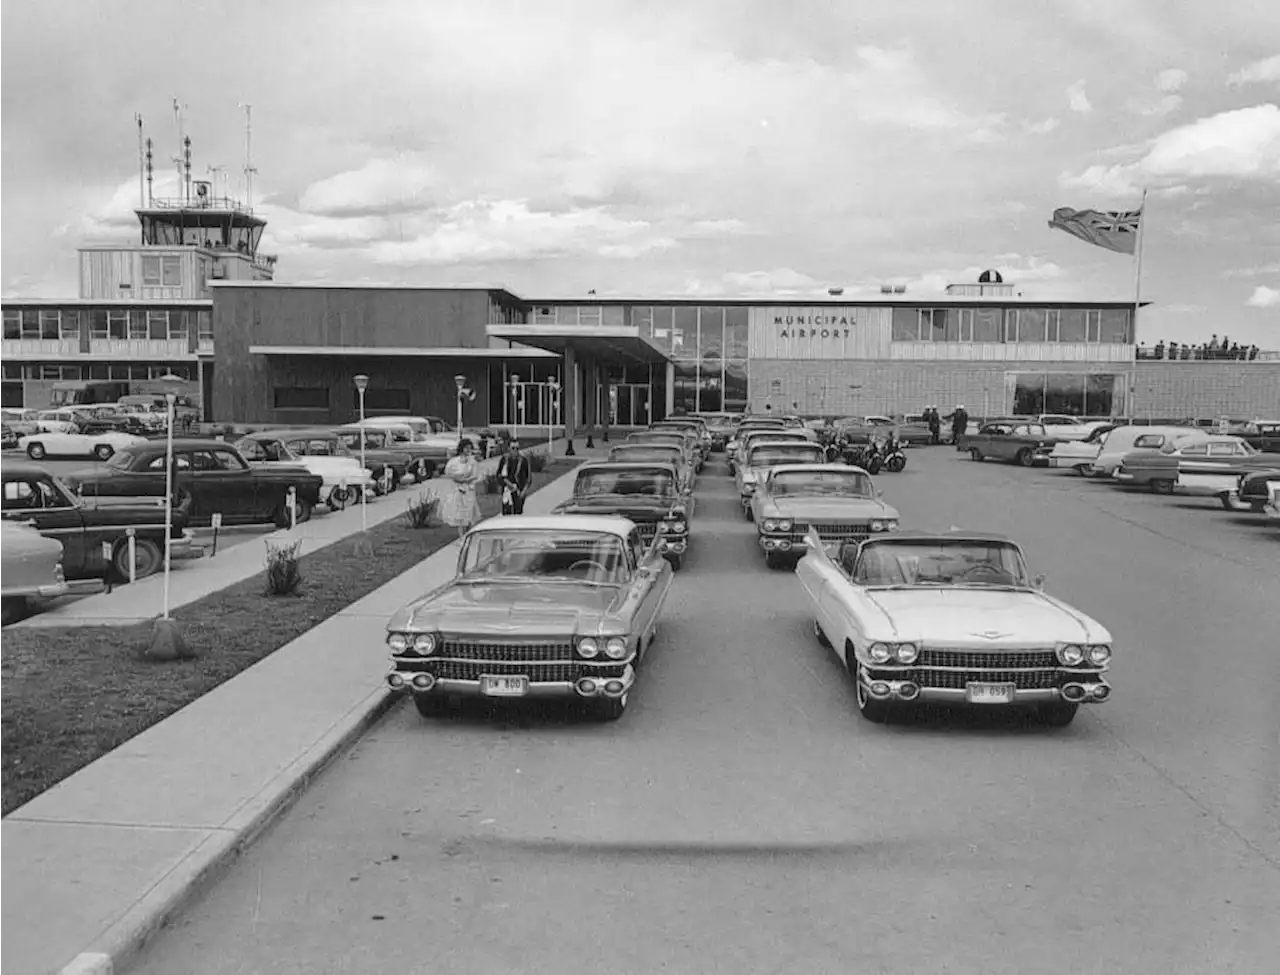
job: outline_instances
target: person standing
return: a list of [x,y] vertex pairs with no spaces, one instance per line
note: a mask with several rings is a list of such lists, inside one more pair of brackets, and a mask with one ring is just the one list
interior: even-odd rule
[[969,416],[963,405],[957,405],[953,418],[953,444],[959,444],[960,437],[967,432]]
[[444,473],[448,486],[441,505],[441,516],[443,523],[458,528],[458,539],[462,539],[468,530],[480,521],[482,516],[478,505],[477,486],[481,476],[478,462],[474,456],[474,446],[470,440],[461,440],[454,455],[448,462]]
[[937,406],[929,406],[926,410],[925,418],[927,422],[930,432],[932,445],[939,445],[941,442],[941,418]]
[[518,440],[512,439],[507,446],[507,450],[499,462],[497,469],[497,476],[502,487],[502,514],[507,515],[523,515],[524,502],[531,480],[531,466],[527,457],[520,453]]

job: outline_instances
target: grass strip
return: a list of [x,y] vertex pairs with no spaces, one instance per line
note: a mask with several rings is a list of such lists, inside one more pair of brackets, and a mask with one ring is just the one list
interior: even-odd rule
[[[456,540],[453,527],[411,528],[402,516],[368,530],[373,558],[353,556],[354,535],[300,558],[303,582],[298,595],[265,596],[265,569],[247,579],[181,607],[172,613],[196,659],[160,665],[141,660],[138,653],[149,643],[152,621],[124,627],[98,626],[6,629],[0,651],[0,716],[3,816],[73,773],[217,687]],[[532,492],[582,463],[557,457],[532,476]],[[486,518],[500,512],[500,495],[483,493],[478,500]],[[408,492],[387,497],[387,503],[403,505]]]

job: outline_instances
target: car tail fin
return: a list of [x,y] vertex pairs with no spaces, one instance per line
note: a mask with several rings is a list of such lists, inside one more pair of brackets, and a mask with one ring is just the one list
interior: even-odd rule
[[810,526],[806,534],[805,539],[809,552],[820,553],[826,557],[826,550],[815,527]]

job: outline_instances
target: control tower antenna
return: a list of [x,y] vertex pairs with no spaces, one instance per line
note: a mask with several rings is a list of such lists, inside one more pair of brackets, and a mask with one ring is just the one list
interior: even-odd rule
[[139,191],[140,195],[139,202],[140,207],[146,207],[147,201],[145,188],[146,170],[144,134],[144,121],[141,114],[135,113],[135,120],[138,132],[139,180]]
[[185,202],[186,197],[183,167],[184,131],[184,124],[181,106],[177,95],[173,99],[173,108],[178,140],[178,153],[171,158],[176,167],[179,192],[179,197]]
[[145,156],[146,164],[146,199],[144,202],[144,207],[148,207],[152,205],[154,200],[153,189],[153,174],[154,170],[153,155],[153,144],[152,140],[149,136],[146,140],[146,152]]
[[252,162],[252,138],[251,105],[246,103],[239,103],[245,114],[245,160],[243,169],[245,181],[245,206],[251,213],[253,205],[253,176],[257,171]]
[[184,139],[184,179],[183,188],[184,202],[190,203],[192,197],[192,170],[191,139],[187,135]]

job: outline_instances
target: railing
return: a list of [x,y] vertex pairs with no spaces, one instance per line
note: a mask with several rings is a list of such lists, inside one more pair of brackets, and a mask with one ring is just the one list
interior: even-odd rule
[[229,210],[249,215],[253,214],[253,208],[246,206],[236,199],[225,196],[219,197],[207,196],[190,198],[178,197],[168,197],[154,198],[148,201],[148,209],[182,209],[195,210],[202,209]]
[[1247,349],[1216,350],[1180,346],[1176,348],[1150,348],[1138,347],[1135,351],[1135,361],[1217,362],[1272,361],[1280,360],[1280,351],[1261,350],[1251,347]]

